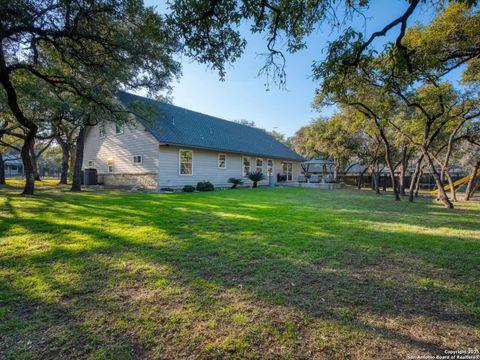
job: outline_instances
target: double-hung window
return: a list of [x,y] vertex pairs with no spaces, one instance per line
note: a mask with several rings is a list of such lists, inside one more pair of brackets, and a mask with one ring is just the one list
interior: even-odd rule
[[105,125],[104,123],[100,123],[98,128],[99,134],[99,138],[104,138],[106,134],[106,130]]
[[109,158],[108,157],[107,162],[108,173],[113,173],[114,169],[114,162],[113,158]]
[[180,175],[192,175],[193,173],[193,151],[191,150],[180,149],[179,152],[179,171]]
[[242,162],[242,174],[245,178],[250,172],[250,158],[248,157],[243,157]]
[[273,161],[272,159],[268,159],[267,162],[267,176],[273,176]]
[[263,159],[261,158],[257,158],[256,161],[256,166],[255,168],[256,172],[263,173]]
[[134,155],[133,158],[133,164],[139,165],[142,164],[143,160],[143,156],[141,155]]
[[218,156],[218,168],[221,169],[226,169],[226,154],[223,153],[219,153]]

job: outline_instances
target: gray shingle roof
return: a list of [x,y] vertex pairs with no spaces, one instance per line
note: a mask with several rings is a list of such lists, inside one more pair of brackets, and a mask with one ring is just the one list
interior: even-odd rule
[[159,110],[152,121],[144,121],[140,120],[145,127],[159,142],[163,143],[230,152],[268,157],[303,161],[302,157],[286,146],[278,141],[263,130],[225,120],[147,98],[120,91],[116,94],[125,107],[134,101],[140,101]]

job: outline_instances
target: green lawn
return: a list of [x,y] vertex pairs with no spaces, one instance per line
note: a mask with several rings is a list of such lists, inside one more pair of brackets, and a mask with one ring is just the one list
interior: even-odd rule
[[345,190],[332,192],[310,189],[247,189],[171,195],[102,191],[73,194],[54,185],[40,187],[35,197],[21,197],[17,183],[0,189],[0,359],[89,358],[93,359],[168,358],[375,358],[388,359],[420,354],[441,354],[446,349],[480,348],[480,202],[458,204],[456,210],[448,210],[426,198],[410,205],[406,200],[396,204],[387,194],[379,197],[364,191]]

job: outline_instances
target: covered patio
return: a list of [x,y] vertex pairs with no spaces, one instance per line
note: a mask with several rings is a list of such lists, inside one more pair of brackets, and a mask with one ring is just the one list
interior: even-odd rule
[[297,182],[292,183],[288,186],[311,188],[324,189],[331,190],[344,187],[344,183],[338,183],[335,178],[336,170],[334,162],[331,160],[314,159],[300,163],[303,170],[303,174],[298,176]]
[[335,176],[335,166],[334,161],[330,160],[312,159],[314,160],[309,160],[302,163],[301,164],[304,174],[299,176],[297,179],[299,183],[322,183],[320,184],[336,183]]

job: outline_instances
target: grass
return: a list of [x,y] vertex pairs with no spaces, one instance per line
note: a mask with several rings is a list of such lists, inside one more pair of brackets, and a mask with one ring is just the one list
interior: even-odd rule
[[311,189],[249,189],[168,195],[106,191],[71,193],[65,188],[49,184],[41,186],[34,197],[19,196],[19,183],[0,188],[0,359],[86,358],[91,359],[172,358],[355,358],[404,358],[409,355],[444,354],[444,350],[480,347],[480,202],[459,203],[454,211],[445,209],[430,199],[421,199],[414,204],[392,201],[390,196],[350,190],[328,192]]

